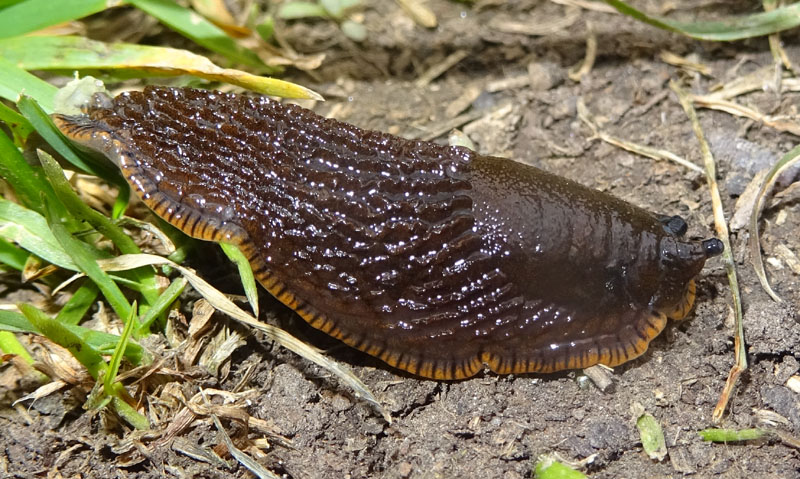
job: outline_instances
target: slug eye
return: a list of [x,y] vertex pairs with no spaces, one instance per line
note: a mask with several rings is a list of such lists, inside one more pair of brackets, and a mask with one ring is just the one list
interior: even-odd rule
[[665,216],[658,218],[663,225],[665,231],[674,236],[681,237],[687,232],[688,226],[685,220],[679,216],[670,216],[672,217]]
[[712,238],[707,240],[702,241],[703,250],[707,258],[710,258],[718,255],[722,253],[724,249],[724,244],[718,238]]

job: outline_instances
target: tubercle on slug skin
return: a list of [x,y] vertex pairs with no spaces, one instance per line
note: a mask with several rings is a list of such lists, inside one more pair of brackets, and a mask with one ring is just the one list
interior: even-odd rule
[[641,354],[670,318],[686,316],[695,298],[694,280],[707,258],[722,251],[719,240],[683,241],[684,220],[656,216],[619,199],[517,162],[481,156],[466,149],[406,140],[320,117],[307,110],[261,98],[196,90],[147,87],[143,93],[125,93],[108,102],[96,100],[83,117],[53,117],[67,137],[114,160],[150,209],[192,237],[239,244],[264,287],[315,327],[356,348],[415,375],[438,379],[459,379],[472,376],[486,364],[497,373],[549,372],[601,363],[614,367]]

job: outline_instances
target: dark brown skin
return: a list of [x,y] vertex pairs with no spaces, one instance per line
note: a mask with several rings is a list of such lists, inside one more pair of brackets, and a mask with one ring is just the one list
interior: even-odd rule
[[139,196],[159,215],[192,237],[235,244],[248,256],[257,278],[271,293],[320,330],[411,374],[440,380],[471,377],[486,364],[497,373],[547,372],[603,364],[614,366],[641,355],[669,318],[686,316],[694,300],[694,279],[708,258],[723,251],[717,239],[696,242],[679,239],[687,227],[681,218],[657,216],[616,198],[521,163],[477,154],[469,150],[403,139],[320,117],[310,111],[266,99],[198,90],[147,87],[143,93],[125,93],[113,99],[97,95],[84,116],[54,116],[57,126],[73,141],[100,152],[116,162]]

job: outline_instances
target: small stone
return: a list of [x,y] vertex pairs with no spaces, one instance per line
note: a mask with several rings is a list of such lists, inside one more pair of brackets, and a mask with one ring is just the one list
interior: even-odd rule
[[786,387],[788,387],[792,392],[800,394],[800,376],[796,375],[794,375],[789,378],[786,382]]
[[398,465],[398,473],[400,477],[405,478],[410,476],[413,470],[413,468],[411,464],[407,462],[403,462]]

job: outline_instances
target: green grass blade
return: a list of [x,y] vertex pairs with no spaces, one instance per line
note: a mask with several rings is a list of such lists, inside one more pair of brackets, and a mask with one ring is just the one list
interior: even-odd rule
[[[16,337],[14,333],[7,331],[0,331],[0,353],[5,354],[12,354],[21,357],[29,364],[33,364],[33,359],[29,353]],[[0,363],[2,363],[1,359]]]
[[328,18],[328,12],[320,5],[314,2],[300,1],[292,1],[281,4],[277,13],[277,17],[287,20],[310,18]]
[[42,201],[42,192],[54,200],[56,195],[44,179],[42,174],[29,164],[18,149],[4,132],[0,130],[0,177],[9,183],[21,203],[25,206],[39,213],[44,215],[44,205]]
[[39,157],[45,173],[53,188],[55,194],[68,211],[73,214],[76,219],[87,222],[115,244],[122,254],[137,254],[141,252],[133,240],[120,228],[104,215],[86,205],[74,191],[65,176],[64,172],[52,156],[40,150]]
[[[120,76],[166,76],[191,75],[211,81],[225,82],[243,87],[263,94],[294,98],[323,99],[320,95],[304,87],[282,80],[255,75],[239,70],[219,67],[204,56],[184,50],[162,47],[121,43],[106,43],[75,36],[36,36],[32,37],[18,37],[0,40],[0,57],[26,70],[99,70]],[[74,113],[65,111],[57,103],[55,107],[59,113]]]
[[249,261],[237,246],[223,243],[218,243],[223,251],[230,260],[236,264],[246,296],[256,318],[259,316],[258,299],[258,292],[256,283]]
[[78,325],[96,299],[99,292],[97,285],[90,281],[87,281],[79,287],[57,315],[56,320],[63,324],[74,325]]
[[5,8],[7,7],[23,1],[25,0],[0,0],[0,8]]
[[176,278],[170,285],[152,305],[148,311],[140,318],[141,326],[141,332],[145,332],[149,331],[150,325],[181,295],[187,285],[187,281],[183,278]]
[[557,461],[553,457],[545,456],[538,460],[535,466],[533,475],[534,479],[586,479],[586,476],[579,471],[573,469]]
[[146,417],[137,411],[126,402],[121,399],[117,396],[112,396],[111,404],[115,411],[133,427],[140,430],[146,430],[150,428],[150,425]]
[[48,224],[53,234],[64,250],[68,253],[79,269],[95,282],[106,299],[117,314],[122,319],[130,317],[131,307],[122,292],[113,280],[100,268],[96,262],[97,257],[90,246],[74,238],[53,212],[48,211]]
[[56,0],[57,4],[52,0],[27,0],[15,4],[5,9],[0,12],[0,38],[12,37],[39,30],[51,26],[81,18],[96,13],[124,2],[111,0]]
[[92,377],[96,379],[107,369],[107,365],[100,354],[80,337],[33,306],[28,304],[19,304],[18,307],[25,317],[39,333],[68,350],[87,370]]
[[52,112],[54,105],[54,98],[57,91],[57,88],[22,69],[5,59],[0,57],[0,97],[16,102],[23,94],[34,98],[42,107],[46,112]]
[[719,21],[691,22],[680,22],[657,16],[650,15],[635,8],[620,0],[606,0],[604,1],[622,13],[640,21],[662,29],[682,34],[697,39],[717,41],[731,41],[768,35],[792,28],[800,25],[800,2],[787,5],[769,12],[762,12],[744,16],[731,18]]
[[238,307],[229,299],[202,279],[189,269],[173,263],[166,259],[155,255],[142,254],[130,256],[122,256],[101,262],[107,270],[125,270],[141,266],[145,264],[154,265],[162,265],[167,264],[176,269],[185,277],[198,293],[202,295],[213,306],[220,311],[245,324],[264,332],[270,339],[325,368],[336,375],[355,390],[356,394],[375,406],[389,424],[392,419],[363,382],[345,367],[327,358],[314,348],[306,344],[277,327],[259,322]]
[[[101,354],[111,354],[119,341],[119,336],[86,328],[76,325],[63,324],[61,325]],[[43,334],[24,315],[16,312],[0,310],[0,331],[6,331],[18,333],[26,333]],[[125,356],[132,364],[137,365],[152,361],[144,349],[137,343],[131,341],[126,345]]]
[[738,430],[710,428],[711,429],[700,430],[698,433],[704,441],[717,442],[735,442],[753,440],[759,439],[768,434],[768,431],[755,428]]
[[119,369],[127,343],[130,339],[134,324],[138,322],[134,318],[138,303],[134,302],[131,309],[131,315],[126,319],[124,329],[110,360],[108,369],[105,372],[103,379],[103,387],[107,395],[115,395],[114,387]]
[[[64,206],[76,219],[85,221],[94,227],[103,235],[114,243],[122,254],[137,254],[141,252],[133,240],[120,228],[113,223],[110,219],[86,205],[76,194],[65,177],[62,169],[49,154],[39,151],[39,157],[46,174],[58,198]],[[157,300],[160,294],[153,268],[141,268],[131,271],[132,280],[140,284],[138,290],[142,292],[147,305]]]
[[32,333],[41,334],[28,320],[25,316],[20,313],[4,310],[0,310],[0,331],[6,331],[16,333]]
[[[64,325],[46,315],[31,305],[25,304],[18,305],[26,319],[44,336],[68,350],[87,370],[92,377],[99,381],[102,377],[105,387],[105,377],[116,378],[116,370],[104,361],[102,355],[87,342]],[[122,384],[112,382],[109,386],[102,389],[110,399],[98,398],[101,405],[111,402],[113,407],[120,416],[131,424],[138,428],[148,428],[149,424],[145,418],[126,403],[122,398],[128,396]],[[124,338],[118,338],[117,348],[111,358],[117,360],[116,368],[118,368],[126,342]],[[133,316],[127,318],[130,326],[135,322]],[[132,326],[125,327],[129,335]]]
[[4,122],[8,128],[13,132],[15,144],[20,145],[26,140],[30,133],[34,131],[32,125],[20,114],[4,104],[0,102],[0,121]]
[[112,208],[112,218],[117,219],[123,216],[129,204],[130,198],[130,186],[126,183],[122,183],[116,185],[118,189],[118,193],[114,204]]
[[0,199],[0,237],[10,242],[15,243],[24,249],[53,264],[72,271],[77,271],[78,267],[61,245],[50,230],[44,217],[36,212],[4,199]]
[[[119,341],[119,336],[108,333],[93,330],[79,326],[65,326],[77,333],[82,332],[82,338],[97,351],[103,354],[111,354],[116,347]],[[144,363],[148,363],[153,360],[146,351],[138,344],[130,340],[126,345],[125,356],[132,364],[137,365]]]
[[25,267],[25,265],[30,255],[28,252],[1,238],[0,239],[0,262],[21,272]]
[[130,0],[131,4],[151,15],[169,27],[190,39],[199,45],[221,54],[233,61],[263,71],[271,70],[259,58],[255,53],[241,47],[221,29],[195,12],[182,7],[170,0]]

